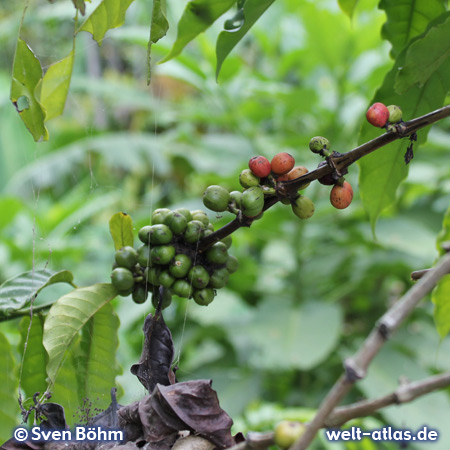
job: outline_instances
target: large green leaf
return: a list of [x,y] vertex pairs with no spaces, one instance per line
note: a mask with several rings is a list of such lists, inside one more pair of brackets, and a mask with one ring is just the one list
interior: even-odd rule
[[166,17],[166,0],[153,0],[153,6],[151,22],[150,27],[150,35],[147,52],[148,52],[148,83],[150,83],[151,73],[151,46],[165,36],[169,27],[169,24]]
[[56,283],[65,283],[72,284],[73,276],[71,272],[66,270],[56,272],[46,269],[25,272],[4,282],[0,287],[0,317],[6,317],[13,312],[28,306],[32,300],[38,295],[40,291],[46,287]]
[[345,12],[351,19],[353,16],[354,11],[357,5],[359,0],[338,0],[339,5],[343,12]]
[[387,20],[382,30],[383,37],[391,42],[392,46],[392,54],[395,58],[407,44],[416,36],[422,33],[426,28],[431,20],[439,16],[445,12],[445,1],[441,0],[420,0],[408,1],[388,0],[380,0],[379,7],[385,11],[387,16]]
[[66,57],[50,66],[44,76],[41,83],[40,103],[41,103],[46,112],[46,121],[51,119],[63,113],[64,108],[69,88],[73,67],[75,53],[73,49]]
[[47,374],[52,385],[55,380],[63,359],[65,351],[69,348],[73,340],[82,328],[93,316],[93,315],[118,294],[112,284],[97,284],[89,287],[77,289],[63,296],[55,302],[49,312],[44,325],[44,330],[43,343],[49,357],[47,368]]
[[78,31],[86,31],[92,34],[93,37],[100,46],[101,42],[108,30],[121,26],[124,22],[126,12],[133,0],[103,0],[81,26]]
[[187,4],[182,16],[178,22],[177,37],[169,53],[162,61],[166,61],[178,55],[187,44],[199,34],[203,32],[210,26],[234,4],[236,0],[191,0]]
[[[404,139],[394,142],[362,158],[358,163],[360,167],[359,182],[360,194],[374,231],[377,219],[381,212],[393,204],[398,186],[407,177],[408,169],[404,161],[404,155],[409,141]],[[448,75],[450,68],[450,62],[446,61],[441,66],[427,81],[422,88],[415,86],[402,95],[395,93],[394,89],[395,81],[399,68],[403,66],[405,52],[402,53],[396,61],[392,70],[387,74],[381,87],[375,95],[373,102],[381,102],[387,105],[394,104],[399,105],[402,109],[406,120],[425,114],[442,106],[449,88],[450,82]],[[365,122],[359,136],[359,144],[374,138],[380,134],[380,130]],[[425,142],[429,129],[423,129],[418,132],[418,141],[414,148],[416,151],[419,144]]]
[[0,373],[0,405],[3,405],[0,409],[0,442],[4,442],[12,437],[12,429],[19,424],[18,418],[19,410],[17,396],[18,381],[15,375],[16,369],[11,347],[8,341],[4,335],[0,332],[0,352],[1,356]]
[[44,124],[45,118],[45,111],[35,96],[35,90],[42,78],[42,68],[40,62],[26,42],[19,38],[17,42],[13,65],[13,73],[10,97],[24,123],[32,135],[35,141],[48,140],[48,132]]
[[[447,275],[442,278],[432,293],[432,300],[435,305],[434,314],[434,318],[437,330],[442,339],[450,332],[450,275]],[[443,227],[438,237],[437,242],[438,251],[441,256],[445,253],[442,247],[442,243],[450,240],[450,207],[449,207],[444,217],[443,223]]]
[[113,239],[115,248],[117,250],[125,246],[133,246],[134,239],[133,230],[133,225],[132,218],[126,213],[122,212],[118,212],[112,216],[109,222],[109,226],[111,235]]
[[96,408],[106,408],[110,402],[110,394],[111,388],[115,386],[115,377],[120,373],[120,369],[116,359],[116,352],[118,345],[118,336],[119,320],[110,304],[106,304],[87,322],[82,331],[82,336],[75,361],[76,365],[76,372],[78,384],[78,394],[80,402],[85,398],[95,402]]
[[216,67],[216,79],[218,76],[223,63],[226,58],[231,51],[259,18],[271,5],[276,0],[247,0],[244,5],[243,10],[243,15],[244,17],[240,27],[236,29],[222,31],[218,37],[216,45],[216,56],[217,60]]
[[395,86],[396,91],[401,94],[408,90],[412,86],[416,84],[421,88],[428,79],[450,57],[450,13],[445,13],[446,20],[428,29],[425,35],[411,44],[406,52],[404,65],[402,66],[397,74]]
[[47,355],[42,343],[43,337],[44,316],[36,314],[33,318],[29,334],[28,333],[30,322],[30,318],[27,316],[22,319],[19,324],[19,329],[21,338],[18,349],[18,354],[23,355],[25,344],[26,342],[26,350],[24,359],[22,361],[22,371],[21,386],[24,391],[27,398],[31,398],[35,392],[44,393],[47,387],[46,376]]

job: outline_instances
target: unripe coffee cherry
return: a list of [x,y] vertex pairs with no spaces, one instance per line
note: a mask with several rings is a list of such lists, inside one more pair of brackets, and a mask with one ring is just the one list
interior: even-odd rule
[[193,296],[194,301],[198,304],[202,306],[206,306],[210,304],[214,299],[215,295],[214,290],[211,288],[202,288],[204,289],[195,290]]
[[206,269],[202,265],[197,265],[192,267],[188,275],[188,281],[196,288],[201,289],[207,286],[209,282],[210,276]]
[[188,255],[182,254],[177,254],[172,261],[169,267],[170,274],[176,278],[181,278],[185,277],[188,273],[192,265],[192,262]]
[[295,164],[295,160],[293,156],[286,152],[280,152],[273,157],[271,161],[271,169],[273,173],[278,175],[282,175],[288,172],[293,168]]
[[226,268],[222,268],[214,271],[211,276],[210,279],[209,283],[209,287],[217,289],[220,289],[224,287],[228,283],[229,277],[229,273],[227,269]]
[[226,210],[230,199],[230,195],[227,189],[217,185],[213,185],[208,187],[205,191],[203,195],[203,202],[206,207],[211,210],[217,212],[222,212]]
[[176,213],[178,213],[184,215],[188,222],[192,220],[191,212],[186,208],[179,208],[174,211]]
[[323,150],[329,149],[330,145],[329,140],[326,138],[321,136],[312,137],[309,143],[309,147],[312,152],[318,154]]
[[130,269],[134,268],[137,263],[138,259],[138,253],[133,247],[129,246],[125,246],[116,251],[115,256],[115,261],[119,267],[124,267]]
[[175,281],[175,277],[167,270],[163,270],[159,275],[158,280],[160,285],[169,288],[172,286]]
[[297,440],[303,435],[306,430],[306,426],[300,422],[295,422],[284,420],[276,425],[274,432],[274,440],[275,444],[284,449],[291,447],[294,443]]
[[181,279],[177,279],[174,283],[172,287],[172,292],[180,297],[185,298],[189,298],[192,292],[192,288],[190,284],[185,280]]
[[142,244],[137,250],[137,254],[138,256],[137,261],[140,266],[144,268],[147,267],[151,266],[150,252],[150,248],[148,245]]
[[198,220],[193,220],[189,222],[188,222],[186,230],[184,234],[184,238],[187,243],[192,243],[190,244],[197,242],[200,238],[202,234],[204,227],[203,223]]
[[139,240],[145,244],[148,244],[150,241],[150,235],[152,227],[149,225],[148,225],[141,228],[138,233]]
[[252,172],[255,175],[261,178],[267,177],[270,174],[271,170],[271,164],[268,159],[263,156],[254,156],[256,157],[252,157],[249,161],[249,168]]
[[314,203],[307,197],[300,195],[292,204],[292,209],[295,215],[303,220],[309,218],[313,215],[315,210]]
[[152,224],[162,224],[167,215],[171,212],[170,209],[164,208],[158,208],[160,209],[156,209],[152,214]]
[[139,285],[134,288],[132,295],[132,299],[135,303],[140,304],[144,303],[147,299],[148,295],[148,291],[146,286],[143,286]]
[[150,256],[152,263],[160,265],[165,265],[169,263],[174,257],[176,252],[174,247],[170,245],[162,245],[151,248],[150,252]]
[[158,224],[152,226],[150,230],[150,243],[154,245],[158,245],[167,244],[171,242],[173,238],[173,234],[171,230],[167,225],[163,224]]
[[369,123],[376,127],[380,127],[380,128],[385,126],[389,118],[389,111],[387,107],[383,103],[377,102],[370,107],[366,113],[366,117]]
[[204,228],[208,227],[208,226],[210,223],[208,216],[205,211],[201,210],[193,210],[195,211],[191,211],[191,214],[192,220],[196,220],[201,222],[204,226]]
[[351,203],[353,198],[353,190],[350,184],[345,180],[342,185],[338,184],[333,187],[330,193],[330,201],[333,206],[338,209],[344,209],[348,207]]
[[112,271],[111,276],[111,281],[114,287],[119,291],[125,291],[133,288],[134,284],[134,278],[132,272],[126,268],[118,267]]
[[157,287],[153,289],[152,298],[152,304],[155,309],[157,308],[159,299],[159,295],[158,295],[162,290],[162,302],[161,309],[164,309],[171,305],[172,299],[172,292],[171,290],[166,288],[161,290]]
[[388,121],[391,123],[396,123],[401,121],[402,119],[402,112],[401,108],[396,105],[390,105],[387,107],[389,112],[389,117]]
[[188,221],[185,215],[176,211],[169,213],[164,220],[164,224],[168,226],[173,234],[181,234],[185,231]]
[[235,273],[238,268],[238,261],[236,257],[232,255],[229,255],[229,256],[225,264],[226,264],[226,268],[230,274]]
[[206,251],[206,257],[208,261],[214,264],[225,264],[228,258],[227,246],[223,243],[222,242],[218,242],[214,244]]
[[260,178],[254,174],[252,172],[250,169],[245,169],[240,173],[239,177],[239,181],[241,185],[245,188],[249,188],[254,186],[258,186],[260,182]]
[[263,192],[261,188],[255,186],[247,189],[243,193],[241,203],[241,208],[244,215],[250,218],[253,218],[259,215],[262,211],[264,204],[264,196]]
[[230,194],[231,201],[234,202],[236,207],[239,208],[241,207],[242,192],[238,191],[231,191]]

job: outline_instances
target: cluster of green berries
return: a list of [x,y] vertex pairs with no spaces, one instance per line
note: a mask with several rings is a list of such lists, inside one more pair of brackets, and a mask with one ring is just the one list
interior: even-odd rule
[[183,298],[193,298],[197,304],[206,306],[214,300],[216,290],[225,287],[231,274],[237,270],[238,264],[236,257],[228,254],[228,250],[232,243],[230,235],[202,252],[198,251],[198,240],[214,232],[214,228],[205,212],[201,210],[191,211],[184,208],[173,210],[164,208],[153,211],[151,225],[146,225],[139,230],[138,236],[142,244],[136,249],[128,245],[116,251],[111,280],[121,296],[131,295],[136,304],[145,302],[150,292],[153,304],[157,306],[161,291],[163,297],[162,301],[163,307],[167,307],[171,302],[173,294]]
[[[295,166],[295,158],[287,152],[280,152],[273,157],[271,161],[263,156],[252,157],[249,161],[249,168],[242,171],[239,176],[239,182],[244,191],[230,191],[220,186],[210,186],[204,191],[203,200],[205,207],[217,212],[229,211],[235,214],[241,213],[248,218],[258,219],[262,217],[265,195],[276,195],[276,188],[279,182],[293,180],[309,172],[304,166]],[[314,204],[310,199],[299,193],[295,197],[282,199],[283,203],[291,205],[294,213],[301,219],[306,219],[312,216],[314,212]],[[302,186],[302,190],[307,187],[309,183]]]
[[390,124],[392,125],[402,121],[402,112],[401,108],[396,105],[391,105],[387,106],[380,102],[376,102],[368,109],[366,113],[366,117],[369,123],[376,127],[384,128]]
[[[330,202],[332,206],[338,209],[345,209],[351,204],[353,197],[353,190],[351,184],[342,177],[337,177],[335,173],[330,173],[318,180],[321,184],[328,185],[334,185],[330,192]],[[311,151],[322,156],[327,157],[331,156],[332,152],[330,148],[330,144],[327,138],[320,136],[316,136],[311,139],[309,145]],[[322,161],[318,167],[328,164],[326,161]]]

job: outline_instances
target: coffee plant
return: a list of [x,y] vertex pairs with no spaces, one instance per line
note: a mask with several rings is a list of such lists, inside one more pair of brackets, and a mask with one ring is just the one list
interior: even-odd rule
[[[450,64],[450,15],[447,1],[435,0],[400,3],[392,0],[320,2],[277,0],[191,0],[182,5],[166,0],[115,0],[56,2],[43,0],[22,5],[1,6],[0,19],[18,24],[18,35],[4,49],[12,63],[8,110],[15,113],[11,136],[6,125],[2,131],[12,146],[19,143],[27,129],[39,149],[46,145],[48,167],[38,165],[24,177],[38,203],[41,194],[79,204],[73,215],[67,203],[48,210],[48,218],[23,210],[13,197],[0,201],[5,213],[0,220],[0,230],[15,225],[10,247],[0,246],[0,258],[18,253],[24,228],[32,230],[32,240],[26,242],[27,270],[16,270],[12,255],[0,287],[0,345],[3,355],[0,434],[3,450],[64,448],[232,449],[277,448],[299,450],[309,448],[427,448],[439,432],[441,449],[450,446],[447,430],[427,422],[431,432],[419,443],[403,434],[381,439],[344,438],[340,445],[325,438],[324,430],[376,430],[393,422],[390,407],[434,397],[439,408],[449,407],[450,367],[430,364],[429,355],[440,347],[422,344],[420,332],[412,343],[394,341],[405,354],[423,346],[422,357],[432,373],[408,373],[408,364],[400,364],[403,378],[395,389],[380,393],[367,380],[375,358],[396,332],[402,337],[419,325],[445,343],[450,329],[450,228],[448,202],[448,169],[440,184],[440,204],[445,204],[442,229],[437,237],[438,255],[432,268],[414,271],[385,305],[373,307],[351,287],[363,265],[347,268],[351,258],[334,256],[348,245],[343,236],[348,226],[350,237],[370,249],[367,260],[377,259],[384,249],[376,237],[377,220],[385,214],[399,217],[417,196],[413,189],[398,200],[408,181],[408,171],[433,125],[443,149],[428,166],[448,167]],[[333,72],[338,46],[343,56],[356,50],[345,44],[344,31],[333,28],[339,20],[355,23],[353,47],[368,37],[354,17],[377,18],[375,8],[383,12],[381,34],[390,44],[390,63],[376,67],[377,90],[365,106],[346,110],[346,89],[370,68],[362,57],[354,71]],[[67,220],[71,217],[95,217],[102,231],[108,227],[112,240],[108,249],[94,237],[72,241],[73,262],[87,266],[91,284],[79,288],[63,263],[71,236],[62,235],[42,269],[36,265],[36,229],[45,229],[55,217]],[[109,121],[104,111],[111,111],[111,127],[130,129],[128,135],[90,136],[83,151],[72,136],[61,152],[53,141],[53,118],[71,135],[72,124],[63,120],[93,99],[72,100],[78,90],[107,94],[98,98],[92,116],[99,130]],[[51,434],[79,426],[124,431],[123,437],[105,442],[60,442],[17,438],[18,425],[29,431],[34,425]],[[90,194],[96,190],[96,173],[125,186],[122,200],[73,200],[64,180],[76,177],[78,169],[89,172]],[[305,287],[337,299],[348,306],[340,349],[329,341],[341,313],[324,302],[301,322],[297,314]],[[231,419],[214,387],[223,378],[238,391],[233,403],[250,398],[246,415]],[[121,380],[116,354],[125,325],[129,327],[130,348],[141,353],[138,362],[127,360],[130,374]],[[191,341],[190,360],[206,366],[217,356],[212,377],[190,377],[180,357],[183,338]],[[136,114],[130,114],[127,87],[135,76],[163,100],[150,107],[142,92],[132,98],[139,105]],[[231,354],[238,364],[267,370],[263,381],[249,375],[249,384],[240,386],[226,366]],[[240,154],[239,140],[211,145],[202,153],[204,134],[212,138],[224,128],[248,137],[252,145]],[[377,293],[390,269],[373,263],[364,281]],[[108,70],[100,70],[101,65],[133,76],[108,92]],[[164,96],[193,98],[173,118],[167,109]],[[261,283],[260,294],[267,286],[265,278],[271,278],[277,288],[266,293],[268,302],[248,294],[248,285]],[[245,244],[251,239],[264,241],[269,269],[262,272],[260,251]],[[328,90],[321,66],[339,79],[341,93]],[[294,29],[301,24],[312,39],[301,52]],[[263,328],[253,328],[247,318],[256,311],[268,315]],[[285,47],[295,49],[278,64],[265,64]],[[245,393],[256,387],[273,402],[259,402]],[[118,203],[127,209],[106,217],[102,208]],[[61,60],[53,59],[52,44],[69,50]],[[399,234],[413,247],[410,227],[401,225]],[[144,391],[130,401],[131,385],[139,381]],[[282,301],[286,289],[295,298],[290,311]],[[169,176],[163,149],[173,146]],[[189,308],[194,309],[204,328],[190,322]],[[123,95],[123,105],[108,106],[109,97]],[[110,39],[124,40],[127,51],[120,53]],[[397,361],[393,357],[379,377],[386,378]],[[403,281],[409,265],[391,269]],[[228,90],[221,104],[216,94],[223,82]],[[169,70],[187,77],[188,82],[177,84]],[[265,73],[264,77],[240,73],[240,67]],[[256,119],[251,125],[238,117],[250,111]],[[300,96],[306,95],[308,112],[299,111]],[[44,11],[48,18],[34,24],[35,11]],[[418,306],[431,293],[433,309]],[[232,301],[228,291],[242,293],[242,303]],[[308,254],[307,260],[289,250],[289,245]],[[189,110],[205,94],[203,109]],[[42,31],[60,26],[51,40]],[[131,53],[142,46],[146,53],[132,59]],[[80,47],[86,54],[86,67],[79,63]],[[366,213],[351,212],[361,200]],[[140,60],[139,70],[129,70],[133,59]],[[257,92],[255,104],[248,101],[248,91]],[[191,182],[196,198],[185,198]],[[95,83],[77,78],[86,71]],[[278,90],[276,103],[269,99],[271,89]],[[316,366],[328,358],[328,366],[319,372]],[[295,269],[288,269],[291,254],[296,258]],[[231,154],[238,161],[226,172]],[[292,397],[288,386],[302,385]],[[357,215],[362,224],[359,228],[351,225]],[[134,14],[134,26],[127,26],[128,16]],[[201,173],[210,160],[214,170]],[[285,286],[278,281],[290,270]],[[318,231],[304,235],[306,225]],[[150,205],[140,201],[150,192]],[[340,212],[328,209],[322,197]],[[140,126],[153,132],[139,135]],[[47,267],[54,251],[56,264]],[[227,309],[235,309],[226,324]],[[285,404],[273,406],[279,395]],[[372,229],[371,239],[360,230]],[[218,327],[223,310],[225,327]],[[291,87],[302,95],[290,97]],[[148,36],[142,39],[142,21]],[[332,29],[333,39],[323,37]]]

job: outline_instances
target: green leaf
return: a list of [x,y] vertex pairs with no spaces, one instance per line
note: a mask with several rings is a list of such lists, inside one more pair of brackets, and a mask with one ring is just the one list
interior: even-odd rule
[[54,383],[65,353],[78,333],[82,328],[93,316],[100,309],[117,295],[117,292],[111,284],[97,284],[89,287],[77,289],[63,296],[54,303],[47,316],[44,326],[44,330],[43,343],[49,357],[47,368],[47,373],[50,383]]
[[399,2],[398,0],[381,0],[379,4],[379,8],[385,10],[387,16],[387,20],[382,30],[383,37],[391,42],[392,46],[391,54],[396,57],[407,44],[416,36],[422,33],[427,27],[430,21],[444,13],[446,11],[445,4],[446,2],[442,0],[420,0]]
[[120,212],[113,215],[110,220],[109,223],[110,232],[114,242],[115,249],[117,250],[125,246],[133,246],[134,239],[133,230],[133,223],[130,215],[124,212]]
[[43,393],[47,389],[46,374],[47,354],[43,345],[43,332],[44,318],[41,314],[33,316],[32,324],[29,335],[27,340],[28,331],[30,323],[30,317],[23,317],[19,324],[19,328],[21,339],[18,348],[18,352],[21,356],[24,351],[25,341],[27,346],[25,356],[22,362],[22,377],[21,386],[25,393],[25,397],[31,398],[35,392]]
[[68,56],[50,66],[42,79],[41,86],[40,100],[41,104],[46,111],[46,121],[62,114],[63,112],[68,92],[73,68],[75,50],[72,50]]
[[6,317],[13,312],[28,306],[32,300],[38,295],[40,291],[46,287],[56,283],[65,283],[72,284],[73,276],[71,272],[66,270],[56,272],[46,269],[25,272],[4,282],[0,287],[0,317]]
[[216,56],[217,60],[216,71],[216,78],[218,78],[223,62],[231,51],[259,18],[271,5],[276,0],[247,0],[244,5],[243,10],[244,19],[240,28],[231,30],[224,30],[219,34],[216,45]]
[[209,27],[234,4],[236,0],[191,0],[187,4],[182,16],[178,22],[177,37],[169,53],[161,62],[167,61],[178,55],[186,45],[198,35],[203,32]]
[[121,371],[116,359],[116,351],[118,347],[118,336],[119,320],[110,304],[106,304],[89,320],[83,328],[81,341],[75,358],[76,372],[78,383],[78,394],[80,403],[84,398],[95,399],[99,399],[101,404],[94,405],[98,408],[106,408],[110,402],[110,394],[111,388],[115,386],[115,378]]
[[160,39],[165,36],[169,27],[169,24],[166,17],[166,0],[153,0],[153,6],[151,23],[150,28],[150,38],[148,43],[147,54],[148,62],[147,60],[148,68],[148,84],[150,83],[151,75],[151,46],[155,43]]
[[11,88],[10,98],[24,123],[32,135],[35,141],[48,140],[48,132],[44,124],[45,118],[45,111],[35,96],[35,90],[42,78],[42,68],[40,62],[25,41],[19,38],[17,42],[13,65],[13,74]]
[[425,35],[411,44],[408,48],[405,57],[405,62],[397,74],[395,88],[398,93],[403,93],[416,84],[421,88],[430,77],[450,56],[450,13],[445,13],[446,20],[436,26],[429,28]]
[[347,14],[348,15],[350,19],[352,19],[354,11],[357,5],[359,0],[338,0],[339,5],[343,12]]
[[3,442],[11,438],[12,429],[19,424],[18,416],[19,414],[19,409],[17,399],[18,380],[15,375],[16,370],[14,358],[13,358],[11,346],[5,336],[0,332],[0,353],[2,356],[2,362],[0,365],[0,404],[3,406],[0,409],[0,441]]
[[124,23],[126,12],[133,0],[103,0],[81,26],[77,32],[84,31],[90,32],[100,46],[102,40],[109,29],[120,27]]
[[[360,194],[365,208],[369,216],[373,231],[378,217],[383,210],[389,207],[394,203],[397,189],[401,182],[407,177],[408,169],[404,161],[404,155],[409,141],[404,139],[394,142],[364,157],[358,163],[360,167],[359,182]],[[394,92],[395,81],[399,68],[403,66],[405,51],[396,60],[392,70],[387,74],[381,87],[377,92],[372,102],[381,102],[387,105],[394,104],[402,107],[404,120],[408,120],[427,113],[442,106],[450,85],[448,74],[450,69],[450,61],[444,62],[441,66],[427,81],[422,88],[416,86],[409,89],[407,93],[401,95]],[[381,130],[364,122],[359,137],[360,144],[368,141],[381,134]],[[413,149],[417,151],[418,146],[426,141],[428,129],[418,131],[418,140]]]

